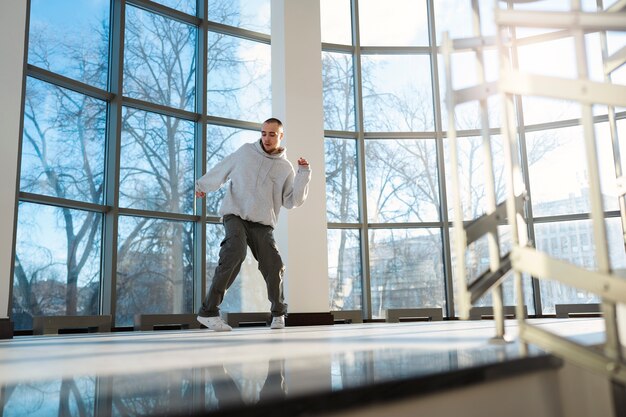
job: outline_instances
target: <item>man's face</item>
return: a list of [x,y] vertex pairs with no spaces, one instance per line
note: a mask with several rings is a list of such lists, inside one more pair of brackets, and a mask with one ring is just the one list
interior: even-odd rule
[[283,132],[277,123],[264,123],[262,126],[261,136],[262,134],[262,143],[264,148],[266,152],[271,153],[275,152],[280,146],[283,136]]

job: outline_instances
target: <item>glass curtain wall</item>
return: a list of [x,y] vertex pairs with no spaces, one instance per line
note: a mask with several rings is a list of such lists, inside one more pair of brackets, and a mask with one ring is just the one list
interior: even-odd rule
[[[21,152],[20,186],[12,309],[16,330],[31,330],[33,316],[112,314],[116,328],[132,326],[136,314],[192,313],[211,281],[223,232],[217,212],[222,194],[211,195],[205,202],[194,200],[194,179],[245,142],[257,140],[261,120],[271,113],[270,58],[270,0],[241,1],[237,0],[94,0],[29,0],[28,59]],[[263,284],[249,256],[237,284],[226,296],[224,306],[233,311],[257,311],[267,303],[262,291],[240,291],[243,287]]]
[[[330,310],[362,310],[365,318],[382,319],[389,308],[443,307],[444,314],[453,315],[454,293],[452,271],[457,267],[452,243],[449,168],[449,145],[446,138],[449,120],[446,109],[443,60],[437,49],[446,30],[452,38],[473,37],[471,0],[397,0],[392,3],[378,0],[321,0],[322,48],[325,126],[330,295]],[[530,193],[528,208],[529,231],[538,248],[553,256],[593,269],[594,246],[589,218],[588,178],[578,104],[527,97],[517,99],[522,159]],[[455,116],[458,139],[464,219],[473,220],[486,211],[485,166],[481,148],[479,103],[471,102],[457,107]],[[575,78],[574,43],[571,36],[519,30],[512,56],[522,71]],[[607,107],[596,106],[598,145],[601,161],[607,228],[613,269],[623,267],[626,261],[619,217],[612,149],[607,123]],[[554,314],[556,304],[599,302],[597,298],[553,282],[524,278],[525,298],[529,314]],[[488,101],[497,202],[502,202],[506,196],[499,102],[496,96]],[[473,53],[454,54],[451,73],[455,90],[479,82]],[[486,237],[470,246],[465,260],[470,277],[476,277],[490,266]],[[600,39],[598,33],[586,35],[592,78],[602,81]],[[496,36],[493,0],[479,0],[481,35]],[[486,51],[484,57],[487,82],[499,78],[496,51]],[[552,0],[515,6],[523,8],[541,7],[545,10],[569,10],[570,1]],[[505,305],[516,302],[511,278],[505,281]],[[502,253],[508,251],[508,226],[502,225],[499,230]],[[617,51],[625,41],[608,33],[609,51]],[[617,109],[618,126],[624,138],[624,109]],[[594,11],[596,1],[582,3],[586,11]],[[476,304],[492,305],[489,294]],[[623,80],[624,68],[614,76]]]
[[[112,314],[116,327],[132,326],[135,314],[192,313],[211,281],[223,230],[216,212],[222,197],[218,192],[204,201],[194,201],[193,180],[243,143],[256,140],[260,123],[271,111],[270,0],[93,0],[29,0],[28,50],[12,307],[16,330],[32,329],[32,316]],[[365,318],[384,318],[386,308],[440,307],[453,316],[455,254],[450,250],[449,153],[442,60],[436,49],[445,30],[453,37],[471,36],[471,0],[395,0],[392,4],[378,0],[321,0],[330,300],[330,310],[363,310]],[[559,258],[593,268],[593,240],[589,219],[588,177],[577,103],[526,97],[517,99],[524,167],[530,194],[528,206],[530,233],[537,247]],[[572,38],[538,30],[519,30],[513,56],[523,71],[566,77],[576,77]],[[478,104],[471,103],[456,108],[466,220],[471,220],[485,211],[483,163],[480,154]],[[618,268],[626,265],[616,194],[615,175],[606,107],[594,106],[612,267]],[[526,277],[526,302],[530,314],[552,314],[556,304],[597,302],[597,298],[553,282],[539,282]],[[268,307],[253,257],[248,255],[240,276],[222,304],[229,311],[260,311]],[[473,56],[460,54],[452,63],[455,89],[476,83]],[[602,81],[600,35],[586,34],[591,78]],[[477,275],[489,263],[486,240],[472,246],[466,267]],[[489,101],[494,160],[501,161],[499,102]],[[482,33],[494,35],[492,0],[480,0]],[[568,0],[549,0],[515,7],[569,10]],[[485,53],[488,80],[498,78],[496,53]],[[493,167],[499,202],[504,198],[503,166]],[[608,53],[620,50],[626,40],[608,32]],[[616,109],[620,138],[626,137],[626,109]],[[505,283],[505,304],[514,302],[512,284]],[[614,82],[625,83],[626,67],[614,72]],[[596,1],[583,1],[584,10],[595,10]],[[501,243],[506,251],[507,227],[502,226]],[[488,295],[479,304],[490,305]]]

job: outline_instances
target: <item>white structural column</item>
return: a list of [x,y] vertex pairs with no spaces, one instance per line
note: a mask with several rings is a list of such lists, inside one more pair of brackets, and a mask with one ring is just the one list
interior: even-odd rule
[[321,59],[320,0],[272,0],[272,115],[282,120],[285,126],[285,144],[289,160],[296,166],[298,157],[304,157],[311,163],[312,179],[308,198],[304,205],[296,209],[282,211],[276,233],[277,241],[286,266],[285,293],[290,313],[329,312],[329,299],[325,178]]
[[0,96],[0,234],[0,300],[0,318],[7,318],[8,314],[11,273],[13,234],[15,215],[15,200],[17,189],[17,173],[19,145],[20,117],[20,112],[22,100],[22,91],[26,11],[26,0],[0,2],[0,84],[2,92]]

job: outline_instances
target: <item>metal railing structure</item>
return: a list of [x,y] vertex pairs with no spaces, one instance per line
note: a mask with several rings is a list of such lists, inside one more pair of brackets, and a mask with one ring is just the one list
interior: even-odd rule
[[[498,82],[487,82],[484,58],[484,50],[497,48],[497,40],[495,36],[487,37],[482,35],[478,0],[472,0],[473,22],[473,37],[458,39],[449,39],[448,32],[444,32],[440,50],[444,58],[446,86],[446,102],[449,124],[447,135],[449,141],[453,206],[454,250],[456,258],[455,279],[455,298],[457,305],[457,314],[462,319],[470,319],[470,311],[474,303],[491,290],[496,333],[493,341],[505,341],[504,311],[502,281],[511,268],[510,253],[501,254],[498,226],[505,221],[507,214],[507,201],[497,203],[493,165],[492,142],[488,108],[488,98],[498,94]],[[482,145],[484,164],[485,186],[487,213],[468,222],[464,221],[464,208],[462,204],[455,111],[457,106],[471,101],[478,101],[480,105],[480,114]],[[472,52],[475,58],[477,77],[476,85],[456,90],[453,85],[451,65],[454,53]],[[469,277],[466,270],[467,249],[487,235],[490,263],[489,268],[477,277]],[[523,220],[524,193],[515,199],[515,210]],[[519,310],[516,315],[523,314],[523,310]]]
[[[449,39],[445,34],[442,46],[446,69],[447,93],[446,99],[450,123],[448,134],[451,149],[452,189],[455,201],[453,221],[457,262],[455,278],[459,316],[466,319],[473,303],[488,291],[492,290],[497,339],[504,340],[504,326],[502,302],[502,280],[511,272],[515,281],[516,306],[520,345],[525,352],[528,344],[534,344],[585,368],[604,375],[623,387],[626,382],[626,366],[620,341],[617,311],[619,304],[626,304],[626,272],[611,268],[599,171],[599,164],[592,106],[607,105],[623,231],[626,231],[626,178],[623,174],[616,123],[615,107],[626,107],[626,85],[612,83],[611,74],[626,63],[626,46],[612,54],[608,53],[606,31],[626,33],[626,0],[620,0],[605,8],[601,0],[597,0],[597,11],[582,11],[580,0],[572,0],[569,11],[531,11],[514,9],[512,4],[530,2],[509,0],[505,8],[499,8],[504,2],[495,1],[496,37],[481,37],[478,2],[473,0],[475,37],[463,39]],[[596,269],[590,270],[553,257],[534,248],[530,239],[523,208],[526,192],[515,112],[515,98],[526,96],[562,99],[580,104],[589,186]],[[584,345],[545,330],[528,321],[523,314],[524,303],[522,273],[541,280],[553,280],[599,296],[605,325],[605,340],[601,347]],[[484,157],[486,162],[488,209],[486,214],[470,222],[463,222],[454,116],[454,106],[472,100],[480,101]],[[516,28],[540,28],[555,31],[574,40],[577,78],[571,79],[524,73],[511,60]],[[496,204],[493,183],[493,162],[490,149],[491,140],[486,104],[487,97],[499,97],[502,105],[502,129],[507,195],[504,202]],[[474,51],[479,76],[477,86],[454,91],[450,67],[452,54],[461,51]],[[464,256],[469,245],[486,234],[489,240],[490,269],[469,283],[464,266]],[[602,82],[590,80],[585,39],[587,33],[600,33],[605,76]],[[485,83],[482,50],[496,47],[500,64],[499,80]],[[499,252],[497,224],[508,224],[511,235],[511,251],[503,255]]]

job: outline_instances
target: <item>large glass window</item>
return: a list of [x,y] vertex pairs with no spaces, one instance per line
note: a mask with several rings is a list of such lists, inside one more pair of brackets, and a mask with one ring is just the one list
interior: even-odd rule
[[[356,288],[352,280],[353,262],[362,262],[361,308],[366,317],[383,318],[387,308],[448,307],[454,300],[454,280],[443,276],[458,269],[454,245],[454,230],[442,228],[452,223],[456,195],[452,192],[449,131],[452,117],[448,114],[445,65],[438,49],[446,32],[451,39],[477,36],[473,23],[479,12],[481,36],[496,36],[494,3],[489,0],[430,0],[426,2],[359,0],[341,2],[322,1],[322,51],[326,140],[327,208],[332,309],[347,309],[346,288]],[[572,101],[522,95],[515,100],[516,121],[524,122],[519,128],[520,160],[529,191],[527,206],[529,233],[544,250],[577,251],[571,262],[579,262],[585,251],[592,251],[591,230],[571,238],[539,238],[547,233],[543,230],[564,223],[573,225],[591,212],[586,148],[581,124],[582,106]],[[501,129],[502,100],[497,94],[486,99],[493,166],[487,166],[481,131],[482,125],[481,102],[472,100],[454,107],[454,127],[457,136],[460,200],[463,220],[470,222],[488,212],[489,176],[493,176],[496,204],[506,199],[505,145]],[[542,76],[579,79],[574,36],[562,31],[520,27],[510,57],[520,71]],[[611,135],[606,121],[607,107],[596,105],[596,146],[599,157],[601,190],[610,238],[612,264],[620,265],[624,256],[623,239],[619,238],[618,203]],[[530,276],[523,276],[524,298],[529,314],[554,314],[554,304],[591,301],[583,295],[545,281],[533,282]],[[454,90],[476,86],[482,80],[475,50],[452,54],[451,77]],[[470,281],[490,269],[487,237],[483,237],[466,249],[464,266]],[[584,37],[590,80],[603,81],[600,35],[591,32]],[[499,81],[499,55],[494,47],[481,48],[485,82]],[[519,9],[566,11],[572,7],[569,1],[553,0],[513,5]],[[503,218],[498,229],[502,257],[510,250],[512,240]],[[513,278],[504,279],[504,302],[508,305],[517,302]],[[623,36],[607,33],[609,54],[624,46]],[[618,129],[623,153],[624,109],[618,108]],[[345,27],[350,11],[358,10],[351,34]],[[614,72],[612,82],[623,83],[625,69]],[[583,11],[596,11],[597,5],[592,1],[583,1]],[[490,293],[477,300],[478,305],[492,305]],[[355,245],[349,245],[347,234],[351,234]],[[359,260],[355,253],[367,247]],[[568,235],[563,231],[554,231],[555,236]],[[543,308],[534,308],[537,300]]]
[[[31,0],[30,5],[28,63],[25,91],[17,231],[12,311],[17,330],[32,330],[33,315],[86,315],[113,314],[115,328],[132,328],[136,314],[195,313],[202,290],[210,284],[223,231],[217,212],[223,192],[211,193],[204,208],[194,197],[194,180],[239,147],[260,137],[256,126],[271,106],[270,59],[270,1],[204,0],[204,4],[181,0],[138,1],[134,0],[55,1]],[[252,256],[247,257],[241,278],[229,293],[222,307],[231,311],[267,311],[266,287]],[[198,274],[194,265],[205,250],[208,270]],[[209,22],[198,21],[197,10],[207,10]]]
[[[124,1],[125,7],[112,7],[123,0],[30,0],[26,74],[12,316],[18,329],[29,329],[35,315],[114,314],[115,326],[132,326],[134,314],[193,312],[201,288],[210,285],[223,232],[217,212],[224,192],[210,193],[204,206],[193,197],[194,180],[246,142],[258,140],[258,126],[271,106],[271,0]],[[328,231],[330,309],[362,309],[369,318],[383,318],[387,308],[451,307],[455,289],[448,286],[451,270],[458,266],[448,238],[452,205],[444,66],[437,48],[446,30],[453,37],[473,36],[471,0],[410,1],[350,0],[322,0],[321,5],[322,71],[326,192]],[[522,163],[529,189],[529,229],[539,250],[579,265],[594,267],[592,227],[587,219],[590,210],[589,178],[578,102],[524,96],[515,101]],[[471,102],[455,108],[464,220],[472,221],[487,210],[485,160],[481,146],[479,102]],[[569,34],[526,27],[519,31],[511,55],[523,72],[577,80],[574,40]],[[625,264],[611,141],[605,106],[594,106],[601,184],[613,268]],[[228,311],[266,311],[265,285],[250,254],[222,306]],[[531,314],[552,314],[555,304],[594,301],[588,295],[545,281],[535,285],[525,276],[526,301]],[[504,199],[505,180],[499,97],[487,101],[497,201]],[[452,76],[454,89],[473,86],[479,79],[473,52],[454,57]],[[603,79],[598,33],[584,35],[591,79]],[[487,266],[487,246],[483,238],[467,251],[467,267],[477,274]],[[493,1],[479,0],[481,28],[484,35],[495,35]],[[569,10],[570,1],[516,3],[515,7],[537,10]],[[487,48],[484,56],[487,81],[498,80],[498,54]],[[623,47],[625,37],[608,32],[609,54]],[[617,108],[619,137],[624,141],[625,108]],[[207,269],[199,273],[193,266],[205,252]],[[509,280],[505,284],[505,302],[512,302],[514,292]],[[612,81],[624,84],[626,68],[615,71]],[[501,226],[502,252],[508,250],[508,230]],[[595,1],[582,1],[584,10],[595,11]],[[206,10],[209,22],[199,22],[198,10]],[[534,309],[534,300],[540,300],[544,309]],[[488,295],[480,303],[491,304]]]

